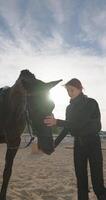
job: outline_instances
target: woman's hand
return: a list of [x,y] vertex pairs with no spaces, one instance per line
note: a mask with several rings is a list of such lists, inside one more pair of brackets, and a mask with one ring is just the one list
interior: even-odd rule
[[44,120],[44,123],[48,126],[55,126],[57,122],[57,118],[56,120],[52,114],[51,116],[47,116]]

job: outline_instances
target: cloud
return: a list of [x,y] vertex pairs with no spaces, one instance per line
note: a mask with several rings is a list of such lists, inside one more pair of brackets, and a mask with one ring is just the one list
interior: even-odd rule
[[[64,0],[55,1],[57,0],[36,1],[32,0],[28,1],[22,0],[23,1],[17,0],[10,0],[6,1],[2,0],[0,2],[1,26],[0,31],[0,38],[5,41],[11,43],[18,48],[24,49],[24,52],[28,48],[34,51],[42,51],[43,48],[45,52],[46,43],[47,45],[48,51],[60,51],[60,49],[67,51],[67,49],[71,49],[78,48],[86,50],[90,49],[90,51],[97,53],[105,54],[105,41],[106,27],[105,23],[106,19],[105,4],[102,6],[98,3],[90,1],[88,2],[76,1],[70,0],[72,1],[66,0],[64,4]],[[2,25],[5,24],[5,27]]]
[[54,20],[55,18],[56,23],[61,25],[62,24],[64,23],[65,19],[65,17],[63,5],[61,0],[55,1],[57,0],[50,0],[49,2],[48,0],[50,10],[53,12]]
[[100,42],[101,48],[104,50],[102,51],[106,51],[106,35],[105,35],[99,39],[99,44]]
[[106,30],[106,5],[105,1],[101,1],[105,3],[98,4],[100,3],[97,1],[92,1],[94,2],[88,1],[90,2],[86,4],[84,9],[80,17],[81,31],[82,38],[81,38],[82,40],[90,42],[91,46],[93,43],[95,46],[95,48],[100,48],[104,51],[106,47],[105,46],[106,44],[104,43],[103,45],[103,40],[105,40]]

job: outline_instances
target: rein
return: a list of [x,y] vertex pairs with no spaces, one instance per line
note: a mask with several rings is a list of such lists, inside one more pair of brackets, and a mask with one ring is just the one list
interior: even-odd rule
[[33,135],[33,131],[31,125],[32,125],[31,121],[29,117],[29,111],[27,107],[26,111],[25,115],[26,113],[26,120],[29,136],[30,134],[30,141],[27,143],[29,144],[25,144],[27,145],[23,148],[25,148],[29,147],[32,142],[35,138]]

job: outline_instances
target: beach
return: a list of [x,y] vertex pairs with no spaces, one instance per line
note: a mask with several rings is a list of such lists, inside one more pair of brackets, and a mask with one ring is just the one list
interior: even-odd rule
[[[77,193],[76,180],[74,171],[73,158],[73,141],[71,141],[71,138],[67,138],[69,139],[65,140],[58,146],[53,154],[49,156],[39,151],[33,152],[32,151],[32,146],[29,147],[24,149],[22,148],[19,149],[15,158],[13,168],[12,175],[9,184],[7,194],[7,200],[77,200]],[[1,186],[2,180],[3,166],[4,168],[5,159],[6,145],[1,143],[0,148],[0,188]],[[103,156],[104,162],[104,176],[105,186],[106,184],[106,140],[102,141]],[[90,191],[89,196],[90,196],[90,200],[96,200],[96,198],[93,192],[90,177],[90,172],[89,175],[89,187]],[[36,147],[36,144],[32,144],[35,145]]]

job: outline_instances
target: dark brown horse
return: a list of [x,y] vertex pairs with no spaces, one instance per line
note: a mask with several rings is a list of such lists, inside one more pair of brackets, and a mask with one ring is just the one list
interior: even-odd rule
[[50,115],[51,114],[54,107],[54,103],[53,102],[49,100],[48,96],[49,90],[62,80],[45,83],[42,81],[35,78],[34,74],[33,74],[28,70],[24,70],[20,73],[19,77],[13,86],[6,89],[1,89],[0,92],[0,143],[6,143],[7,145],[7,150],[5,160],[5,166],[3,174],[3,181],[0,194],[0,200],[6,200],[6,193],[9,181],[12,171],[13,160],[14,160],[16,154],[20,144],[21,139],[20,138],[21,134],[22,134],[26,124],[26,111],[28,111],[30,121],[31,121],[33,133],[37,134],[38,141],[38,145],[43,152],[47,154],[51,154],[54,150],[54,146],[51,128],[44,125],[43,121],[46,115]]

